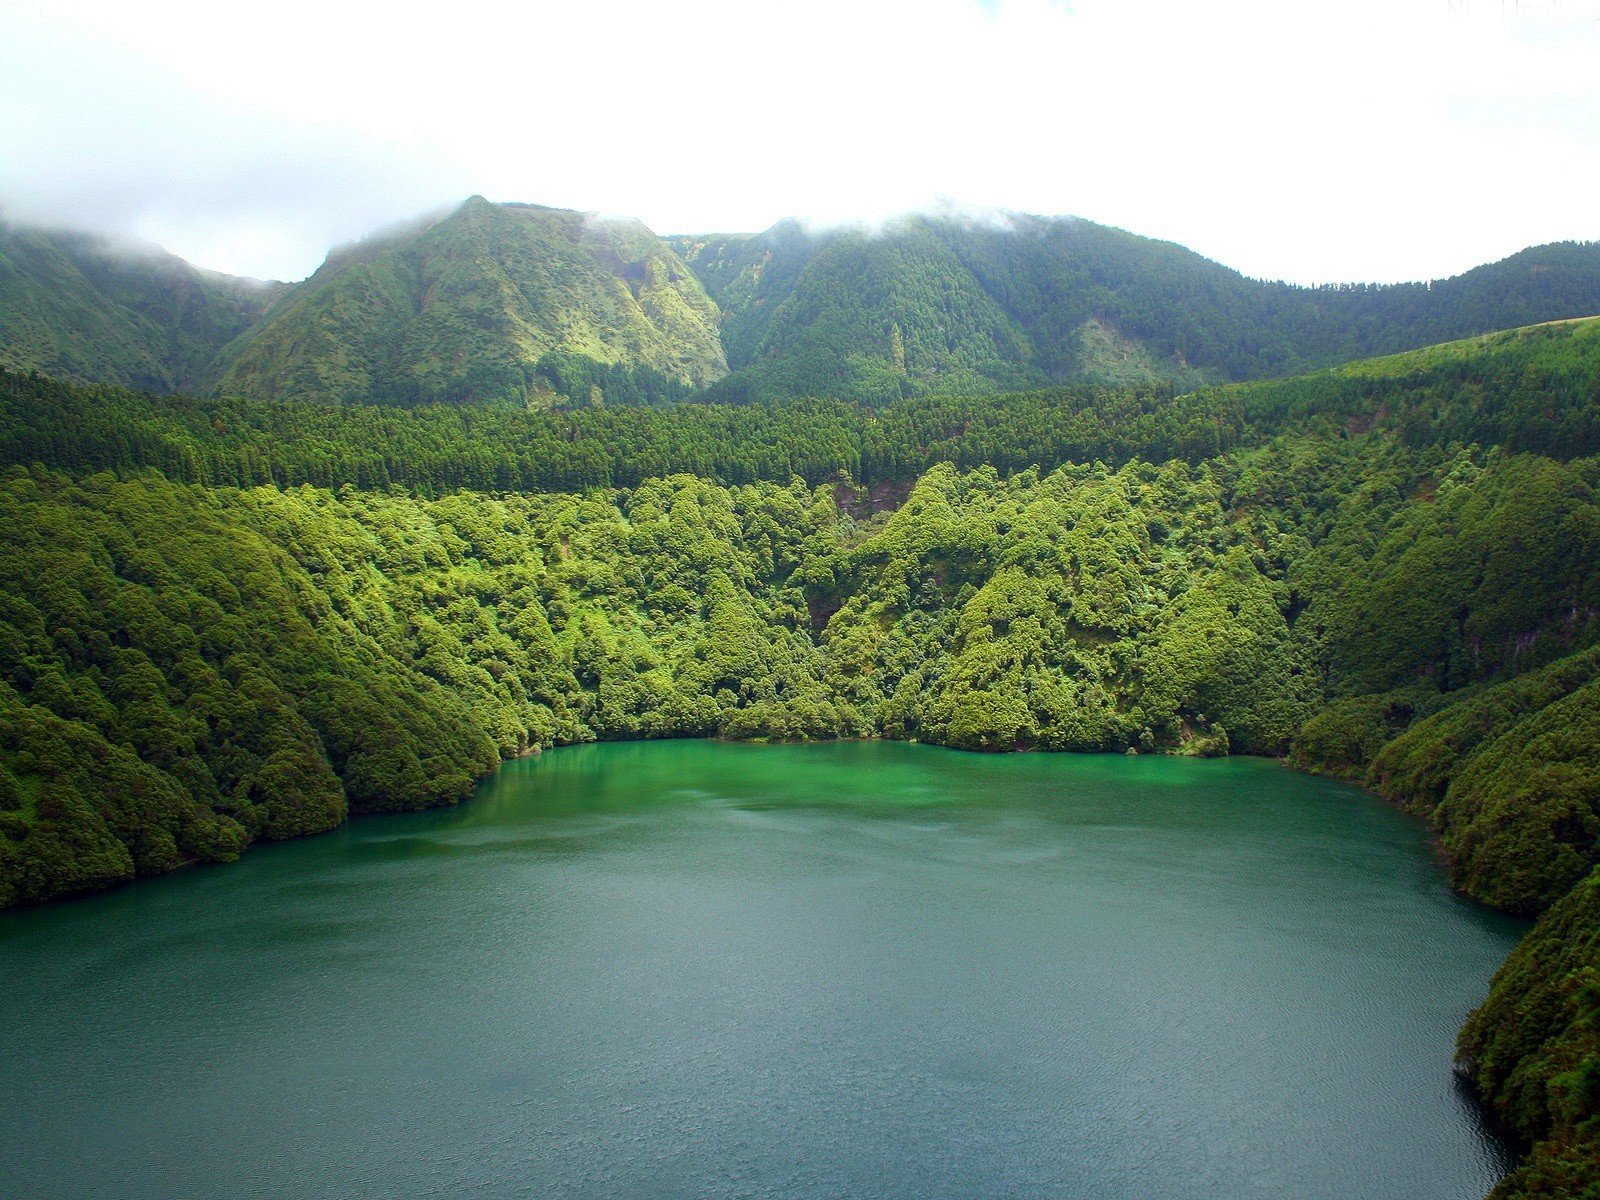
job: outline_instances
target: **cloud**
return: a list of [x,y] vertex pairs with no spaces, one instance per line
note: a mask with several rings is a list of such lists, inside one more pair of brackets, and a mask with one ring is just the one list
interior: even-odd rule
[[160,243],[200,264],[247,274],[299,278],[315,266],[329,246],[460,197],[472,189],[470,178],[422,146],[290,119],[263,107],[199,93],[179,79],[101,43],[61,38],[53,29],[0,24],[0,39],[16,52],[0,88],[0,210],[21,220],[74,227]]
[[285,0],[270,15],[168,0],[138,5],[89,0],[63,16],[56,5],[9,9],[0,24],[13,66],[0,85],[0,203],[15,211],[149,236],[208,266],[275,275],[304,275],[333,243],[471,193],[639,216],[661,232],[761,228],[788,214],[826,223],[875,219],[952,200],[965,209],[1073,213],[1181,242],[1252,274],[1306,280],[1417,278],[1452,273],[1536,241],[1600,236],[1590,199],[1600,188],[1600,8],[1526,0],[1517,8],[1465,0],[1351,0],[1320,6],[1174,0],[816,0],[802,7],[770,0],[459,4],[422,22],[376,6]]

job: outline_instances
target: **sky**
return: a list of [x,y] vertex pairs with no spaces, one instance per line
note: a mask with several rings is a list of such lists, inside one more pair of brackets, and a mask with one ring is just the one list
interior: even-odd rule
[[14,220],[84,228],[157,243],[203,267],[291,280],[312,272],[330,247],[475,194],[639,217],[658,232],[755,231],[789,215],[824,224],[873,220],[933,206],[1077,215],[1186,245],[1251,275],[1306,283],[1440,278],[1544,241],[1600,237],[1600,0],[805,0],[593,0],[413,6],[298,0],[251,6],[171,0],[0,1],[0,212]]

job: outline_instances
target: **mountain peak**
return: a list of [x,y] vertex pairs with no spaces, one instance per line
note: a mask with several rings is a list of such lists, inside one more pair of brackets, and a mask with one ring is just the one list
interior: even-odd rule
[[444,219],[360,246],[360,252],[330,260],[230,352],[216,384],[224,392],[287,399],[533,403],[554,393],[586,401],[601,378],[628,394],[666,395],[711,383],[726,373],[716,307],[673,249],[636,220],[611,221],[580,212],[528,204],[497,204],[473,195]]

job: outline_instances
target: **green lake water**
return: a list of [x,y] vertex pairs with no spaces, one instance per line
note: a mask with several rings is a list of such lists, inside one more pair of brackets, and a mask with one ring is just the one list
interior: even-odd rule
[[460,1197],[688,1198],[1069,1197],[1085,1200],[1476,1200],[1506,1166],[1450,1074],[1453,1034],[1524,927],[1453,896],[1419,826],[1361,792],[1260,761],[1045,755],[983,756],[888,742],[784,747],[662,742],[575,747],[507,765],[459,809],[359,820],[330,835],[252,850],[239,864],[185,872],[108,894],[0,917],[0,1197],[21,1198]]

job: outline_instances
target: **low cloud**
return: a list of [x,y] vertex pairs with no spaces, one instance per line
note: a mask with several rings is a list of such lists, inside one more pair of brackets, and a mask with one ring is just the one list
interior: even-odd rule
[[469,177],[417,148],[299,122],[228,100],[200,97],[180,82],[98,44],[55,41],[47,28],[0,32],[0,39],[23,50],[0,82],[0,207],[8,217],[30,223],[87,229],[119,239],[155,242],[199,264],[239,273],[297,279],[310,271],[329,247],[467,194]]
[[9,66],[0,83],[0,205],[13,214],[150,238],[204,265],[257,275],[304,276],[333,244],[472,194],[638,216],[660,232],[758,229],[791,214],[828,227],[928,209],[994,221],[1007,211],[1078,215],[1181,242],[1253,275],[1313,281],[1418,278],[1449,274],[1537,241],[1600,236],[1591,200],[1600,187],[1600,12],[1571,4],[1347,0],[1336,6],[1112,0],[818,0],[802,9],[774,0],[693,0],[677,6],[606,0],[571,6],[467,3],[428,23],[376,18],[366,5],[285,0],[270,19],[174,0],[138,5],[90,0],[72,7],[11,5],[0,17]]

